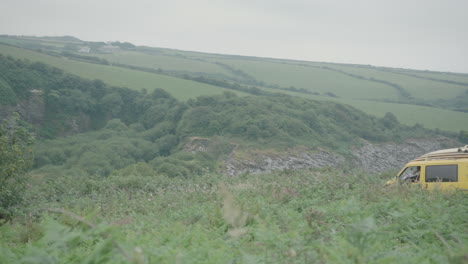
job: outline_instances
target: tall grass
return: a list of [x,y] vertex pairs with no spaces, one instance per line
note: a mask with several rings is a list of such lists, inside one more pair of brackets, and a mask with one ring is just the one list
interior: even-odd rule
[[330,169],[316,170],[288,171],[259,175],[242,175],[238,177],[207,175],[189,179],[168,178],[155,175],[118,175],[107,178],[84,178],[77,175],[43,178],[37,174],[29,193],[29,202],[17,211],[18,219],[0,226],[0,262],[9,263],[185,263],[443,263],[464,263],[468,255],[467,194],[429,192],[405,185],[385,187],[383,183],[391,174],[373,175]]

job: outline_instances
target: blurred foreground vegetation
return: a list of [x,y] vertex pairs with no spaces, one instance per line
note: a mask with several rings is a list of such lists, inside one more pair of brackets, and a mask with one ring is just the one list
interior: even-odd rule
[[22,207],[15,207],[17,218],[0,226],[0,263],[466,263],[468,248],[467,218],[468,206],[466,194],[430,192],[404,185],[384,187],[384,183],[392,174],[371,175],[333,169],[290,171],[258,175],[242,175],[238,177],[229,177],[213,174],[189,178],[170,178],[155,174],[142,163],[132,169],[106,178],[69,175],[44,177],[35,174]]

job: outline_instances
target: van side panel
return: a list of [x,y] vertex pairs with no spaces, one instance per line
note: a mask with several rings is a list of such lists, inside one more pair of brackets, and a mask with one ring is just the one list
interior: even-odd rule
[[[426,164],[422,170],[421,182],[425,188],[432,190],[435,189],[447,190],[450,189],[457,189],[468,190],[468,162],[429,162],[429,164]],[[434,172],[439,173],[444,180],[443,182],[438,182],[434,181],[434,175],[427,175]],[[454,170],[454,166],[456,166],[456,170]]]
[[[409,179],[412,184],[417,184],[426,189],[456,189],[463,190],[468,192],[468,145],[461,148],[446,149],[432,152],[425,154],[409,162],[399,173],[393,182],[400,180],[405,180],[407,183]],[[407,176],[405,170],[410,167],[421,167],[416,171],[420,171],[419,178],[419,182],[418,179],[417,174],[411,175],[410,172]]]

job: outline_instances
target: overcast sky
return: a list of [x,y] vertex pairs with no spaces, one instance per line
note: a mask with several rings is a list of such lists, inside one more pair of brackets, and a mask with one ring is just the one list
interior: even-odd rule
[[351,63],[468,73],[468,0],[462,0],[233,0],[229,1],[215,0],[71,0],[0,0],[0,34],[48,36],[69,35],[90,41],[126,41],[140,45],[217,53],[331,62]]

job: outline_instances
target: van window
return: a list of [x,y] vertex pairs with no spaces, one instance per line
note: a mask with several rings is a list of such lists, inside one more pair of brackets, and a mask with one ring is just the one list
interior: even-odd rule
[[406,180],[412,182],[419,182],[420,170],[420,166],[413,166],[407,168],[400,174],[399,179],[402,180]]
[[458,180],[458,166],[456,165],[435,165],[431,166],[427,166],[426,169],[426,182],[457,182]]

